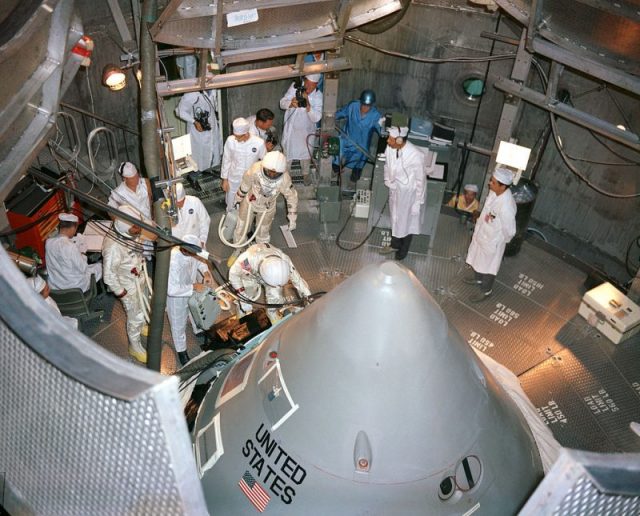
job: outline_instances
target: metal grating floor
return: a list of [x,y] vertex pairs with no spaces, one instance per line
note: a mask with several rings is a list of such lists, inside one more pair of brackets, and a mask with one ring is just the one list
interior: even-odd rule
[[[464,260],[471,235],[471,228],[443,209],[431,252],[411,252],[403,262],[432,294],[456,329],[467,342],[505,365],[518,375],[524,389],[562,446],[601,452],[640,452],[640,437],[629,428],[631,421],[640,422],[640,334],[616,346],[588,325],[577,313],[584,290],[583,283],[587,275],[569,263],[526,241],[519,254],[504,259],[491,299],[477,305],[467,301],[475,288],[460,281],[467,272]],[[282,202],[272,229],[272,243],[288,253],[313,292],[329,291],[365,265],[387,259],[378,253],[386,230],[375,230],[367,241],[367,219],[351,219],[345,224],[350,212],[349,201],[343,201],[339,223],[320,223],[316,201],[300,201],[298,228],[293,234],[299,247],[288,250],[278,227],[286,222]],[[123,309],[107,296],[103,301],[106,312],[105,320],[83,330],[95,340],[122,357],[127,357]],[[220,243],[216,232],[221,212],[213,213],[208,249],[226,273],[226,259],[232,251]],[[177,367],[167,324],[163,336],[162,372],[169,374]],[[197,352],[201,339],[187,331],[190,355]],[[423,237],[411,249],[426,249],[429,237]],[[354,250],[346,251],[335,244],[338,234],[340,246]]]

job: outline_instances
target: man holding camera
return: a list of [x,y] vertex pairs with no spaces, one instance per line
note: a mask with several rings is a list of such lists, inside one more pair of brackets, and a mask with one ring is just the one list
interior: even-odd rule
[[285,110],[284,125],[282,143],[288,166],[290,171],[292,160],[299,160],[305,185],[311,185],[310,170],[311,153],[315,143],[316,125],[322,117],[323,98],[322,93],[316,89],[322,74],[312,74],[304,77],[303,85],[296,87],[296,81],[294,81],[280,101],[280,107]]
[[187,123],[187,128],[191,141],[191,155],[201,172],[220,164],[221,158],[222,141],[218,125],[216,98],[213,90],[206,91],[190,92],[183,95],[176,109],[177,116]]
[[261,108],[253,115],[247,118],[249,124],[249,133],[263,139],[265,143],[266,152],[270,152],[274,150],[281,150],[277,147],[278,143],[275,128],[273,125],[274,113],[267,108]]

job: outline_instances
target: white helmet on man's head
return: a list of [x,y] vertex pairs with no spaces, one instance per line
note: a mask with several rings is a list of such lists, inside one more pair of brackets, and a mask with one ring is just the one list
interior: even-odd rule
[[268,285],[274,287],[279,287],[285,285],[289,280],[289,276],[290,272],[288,263],[280,257],[275,255],[273,255],[265,258],[260,265],[259,271],[263,281]]
[[286,170],[287,166],[287,162],[283,153],[279,151],[273,151],[266,153],[262,161],[262,168],[263,176],[271,182],[278,181]]

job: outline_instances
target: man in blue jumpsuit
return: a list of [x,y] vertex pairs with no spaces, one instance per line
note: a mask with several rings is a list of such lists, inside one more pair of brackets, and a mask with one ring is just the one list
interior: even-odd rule
[[362,150],[369,151],[371,138],[374,131],[380,133],[379,121],[382,116],[375,106],[376,96],[372,90],[364,90],[361,94],[359,100],[354,100],[336,112],[336,120],[345,119],[344,134],[340,136],[340,161],[335,160],[333,166],[335,172],[339,173],[343,166],[351,169],[351,182],[356,183],[360,178],[362,170],[368,159]]

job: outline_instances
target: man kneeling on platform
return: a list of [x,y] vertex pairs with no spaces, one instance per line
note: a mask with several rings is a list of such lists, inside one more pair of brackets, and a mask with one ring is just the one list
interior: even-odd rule
[[[229,282],[240,296],[238,316],[242,316],[252,311],[251,301],[256,301],[261,296],[261,287],[264,286],[266,301],[269,305],[282,305],[286,302],[283,293],[283,287],[290,281],[301,298],[307,298],[311,293],[307,283],[300,275],[289,257],[280,250],[267,243],[252,245],[240,255],[229,270]],[[267,309],[268,318],[274,323],[281,318],[277,307],[272,306]]]

